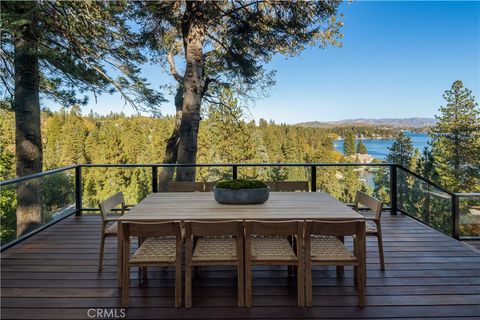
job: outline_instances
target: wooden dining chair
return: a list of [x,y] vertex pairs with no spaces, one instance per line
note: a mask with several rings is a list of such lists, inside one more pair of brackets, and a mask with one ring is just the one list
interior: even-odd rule
[[243,221],[237,221],[201,222],[199,221],[185,221],[185,248],[185,307],[189,309],[192,305],[192,267],[215,265],[234,265],[237,269],[237,286],[238,290],[237,299],[237,303],[239,307],[244,306],[244,255],[243,232]]
[[[297,303],[299,307],[303,307],[305,303],[304,280],[303,236],[304,223],[301,221],[293,221],[272,222],[262,221],[246,221],[245,236],[245,298],[247,307],[252,307],[252,269],[254,265],[284,265],[297,267]],[[293,234],[297,239],[295,248],[293,248],[287,237]]]
[[[147,223],[122,222],[123,240],[122,283],[122,308],[128,308],[129,298],[130,274],[130,267],[137,267],[142,268],[154,266],[175,266],[175,307],[180,307],[182,300],[182,257],[183,241],[181,227],[181,222],[171,222]],[[142,239],[138,248],[132,256],[130,253],[131,241],[131,237],[137,237]],[[146,276],[146,272],[144,272],[144,277]]]
[[292,192],[299,191],[308,192],[309,188],[308,181],[275,181],[273,187],[273,191],[284,192]]
[[270,191],[274,191],[274,181],[263,181],[267,186],[268,187],[270,188]]
[[[381,223],[381,215],[383,208],[383,203],[379,200],[364,193],[360,191],[357,191],[355,200],[353,208],[358,212],[364,216],[367,221],[366,228],[366,236],[373,236],[377,237],[381,270],[385,271],[384,255],[382,234]],[[368,221],[372,221],[374,225],[369,224]],[[364,208],[370,210],[365,213]]]
[[171,192],[203,192],[204,190],[204,183],[202,182],[172,182],[168,184],[168,191]]
[[216,182],[205,182],[204,185],[204,191],[207,192],[213,192],[213,190],[215,186],[218,183]]
[[103,265],[103,261],[105,241],[106,237],[116,237],[117,235],[118,225],[114,218],[108,215],[113,213],[113,209],[119,208],[122,215],[132,207],[134,206],[125,204],[124,196],[122,192],[119,192],[108,198],[99,204],[101,215],[102,220],[101,227],[101,237],[99,254],[98,271],[102,271]]
[[[305,276],[306,298],[306,307],[312,307],[312,265],[329,266],[354,266],[355,283],[358,289],[359,302],[359,306],[364,306],[365,300],[365,277],[366,273],[365,254],[365,221],[359,221],[333,222],[311,221],[307,221],[305,233]],[[352,253],[338,237],[342,238],[346,236],[354,236],[354,249]]]

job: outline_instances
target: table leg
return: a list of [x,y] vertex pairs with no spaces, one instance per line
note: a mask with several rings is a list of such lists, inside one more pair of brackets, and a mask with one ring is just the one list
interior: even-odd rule
[[121,222],[118,222],[117,241],[117,266],[118,284],[118,288],[122,288],[123,265],[122,260],[123,262],[123,227]]

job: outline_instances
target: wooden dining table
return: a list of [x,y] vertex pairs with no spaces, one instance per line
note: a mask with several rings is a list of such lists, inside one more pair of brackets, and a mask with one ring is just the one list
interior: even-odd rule
[[118,223],[118,285],[121,286],[123,241],[122,236],[122,222],[149,222],[197,220],[202,221],[237,220],[267,220],[271,221],[302,220],[344,221],[353,220],[364,220],[364,217],[347,205],[325,192],[271,192],[268,201],[262,204],[248,205],[239,205],[221,204],[216,202],[212,192],[181,192],[177,193],[154,193],[150,194],[124,215],[116,219]]

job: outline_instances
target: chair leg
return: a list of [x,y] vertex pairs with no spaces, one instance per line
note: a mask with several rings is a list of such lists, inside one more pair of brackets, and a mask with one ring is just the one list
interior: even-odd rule
[[343,277],[344,273],[344,266],[336,266],[336,274],[337,278],[339,278]]
[[129,266],[124,266],[122,281],[122,308],[128,308],[129,300],[129,290],[130,270]]
[[304,307],[305,305],[305,285],[304,270],[303,266],[297,266],[297,293],[298,297],[297,300],[298,307]]
[[98,269],[99,272],[102,271],[103,267],[103,259],[104,253],[105,239],[105,235],[102,233],[101,237],[100,246],[99,254]]
[[237,283],[238,291],[237,296],[238,294],[238,306],[240,307],[244,307],[245,305],[245,286],[244,267],[244,263],[237,265]]
[[182,303],[182,265],[181,261],[176,263],[175,268],[175,307],[177,308],[181,307]]
[[358,271],[358,266],[354,266],[353,268],[354,274],[353,272],[354,278],[354,284],[357,289],[358,287],[358,275],[357,277]]
[[359,306],[362,307],[365,305],[365,278],[364,280],[365,274],[363,268],[363,266],[359,266],[358,268],[357,266],[357,276],[358,284]]
[[312,289],[313,285],[312,280],[312,266],[311,261],[307,260],[305,270],[305,287],[306,294],[305,298],[307,307],[312,307]]
[[252,267],[251,263],[246,262],[248,263],[245,266],[245,303],[247,307],[251,307],[252,305]]
[[141,273],[143,280],[148,280],[148,267],[142,267],[140,268],[141,272]]
[[192,267],[188,262],[185,266],[185,307],[187,308],[191,308],[192,304]]
[[[341,278],[344,274],[344,266],[336,266],[336,274],[337,278]],[[338,238],[343,244],[344,242],[344,238],[343,236],[339,236]]]
[[382,234],[381,230],[378,224],[377,229],[378,227],[377,236],[379,253],[381,268],[382,271],[385,271],[384,255],[383,244]]

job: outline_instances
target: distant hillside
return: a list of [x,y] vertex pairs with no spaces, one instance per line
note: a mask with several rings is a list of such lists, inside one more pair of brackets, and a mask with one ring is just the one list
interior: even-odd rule
[[308,127],[321,127],[344,126],[383,126],[387,127],[410,128],[422,128],[432,126],[436,124],[437,120],[432,118],[420,118],[416,117],[414,118],[391,118],[369,119],[365,119],[361,118],[357,119],[349,119],[336,121],[326,122],[321,122],[317,121],[298,123],[297,125]]

